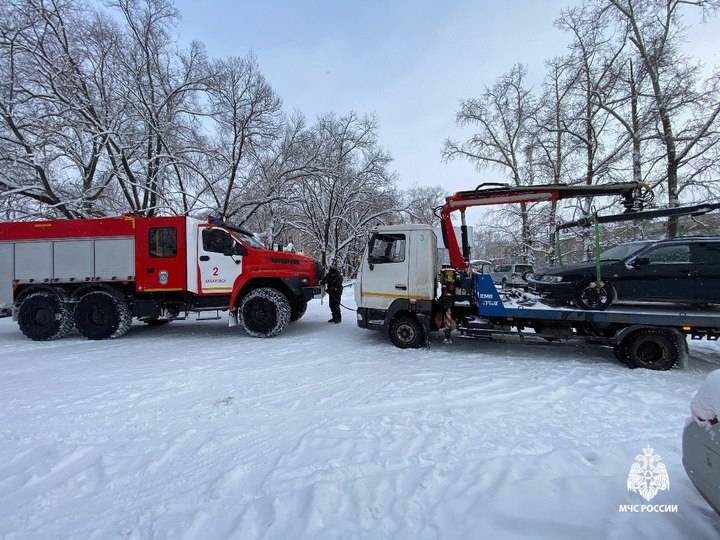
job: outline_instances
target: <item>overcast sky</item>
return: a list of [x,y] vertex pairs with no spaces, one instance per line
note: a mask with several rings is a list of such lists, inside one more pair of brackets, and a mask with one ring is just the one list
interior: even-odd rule
[[[401,185],[440,184],[450,192],[472,187],[480,181],[501,177],[499,172],[478,173],[468,162],[443,163],[440,157],[444,138],[461,136],[461,131],[453,124],[460,99],[481,94],[483,88],[518,61],[528,65],[531,84],[540,86],[544,72],[544,60],[564,53],[569,37],[552,25],[562,8],[574,3],[570,0],[458,0],[446,2],[425,0],[316,0],[269,0],[249,2],[233,0],[176,0],[183,19],[179,27],[182,41],[198,40],[204,42],[211,56],[243,55],[252,49],[269,81],[281,97],[287,110],[301,110],[310,120],[325,112],[344,113],[350,111],[375,114],[379,123],[381,144],[391,152]],[[719,21],[694,26],[688,49],[709,65],[719,65]]]

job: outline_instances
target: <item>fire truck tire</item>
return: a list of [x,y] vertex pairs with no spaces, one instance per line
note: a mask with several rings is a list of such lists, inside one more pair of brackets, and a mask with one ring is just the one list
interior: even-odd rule
[[264,287],[252,290],[244,295],[238,307],[238,322],[246,333],[255,337],[273,337],[278,335],[288,326],[291,316],[291,306],[286,296],[275,288]]
[[58,339],[68,334],[73,329],[73,321],[72,314],[62,296],[51,291],[41,291],[30,294],[23,299],[18,309],[18,322],[21,332],[27,337],[36,341],[48,341]]
[[291,304],[291,314],[290,321],[293,322],[301,319],[304,315],[307,309],[307,301],[299,301]]
[[128,330],[132,321],[132,316],[126,300],[120,295],[104,290],[98,290],[89,292],[80,298],[75,309],[75,325],[81,335],[91,340],[113,339],[124,335]]

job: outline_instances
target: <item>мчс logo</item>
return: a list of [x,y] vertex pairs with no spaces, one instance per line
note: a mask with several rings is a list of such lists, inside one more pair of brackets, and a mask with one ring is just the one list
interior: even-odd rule
[[669,490],[670,486],[669,478],[666,466],[662,461],[661,455],[655,454],[653,448],[645,447],[642,454],[637,455],[629,471],[627,482],[627,487],[628,491],[637,493],[649,502],[656,496],[659,491],[664,491]]
[[[655,453],[653,449],[648,446],[643,449],[643,453],[636,456],[628,474],[627,489],[629,493],[636,493],[649,503],[661,491],[670,491],[670,477],[660,455]],[[618,512],[678,512],[678,504],[621,504],[618,508]]]
[[[649,503],[661,491],[669,491],[670,483],[667,468],[660,455],[655,453],[653,449],[649,446],[643,449],[643,453],[636,456],[628,474],[627,483],[628,492],[638,494]],[[678,512],[678,504],[620,504],[619,512],[627,513],[644,512]]]

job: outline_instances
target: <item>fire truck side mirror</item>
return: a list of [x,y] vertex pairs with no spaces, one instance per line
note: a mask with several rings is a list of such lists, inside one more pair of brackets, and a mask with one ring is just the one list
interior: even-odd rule
[[232,244],[225,249],[223,254],[226,256],[243,256],[247,255],[247,251],[245,247],[241,244],[237,242],[232,242]]

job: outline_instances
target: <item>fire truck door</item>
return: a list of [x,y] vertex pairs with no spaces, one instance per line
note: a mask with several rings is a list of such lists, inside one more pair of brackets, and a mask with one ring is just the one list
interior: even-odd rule
[[244,249],[242,245],[235,241],[227,231],[220,227],[198,227],[198,262],[200,277],[200,292],[204,294],[231,294],[235,280],[242,272]]

